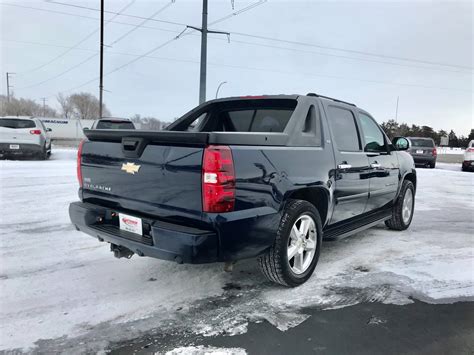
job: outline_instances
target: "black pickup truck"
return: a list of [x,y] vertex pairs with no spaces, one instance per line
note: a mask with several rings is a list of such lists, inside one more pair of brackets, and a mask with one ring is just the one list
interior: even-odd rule
[[296,286],[306,281],[313,273],[319,257],[323,238],[332,239],[350,235],[384,221],[389,229],[402,230],[407,229],[412,220],[416,187],[416,173],[412,156],[400,150],[409,149],[409,142],[403,137],[390,141],[370,114],[349,103],[311,93],[303,95],[253,96],[212,100],[197,107],[169,126],[166,131],[114,130],[83,130],[87,138],[81,143],[78,153],[79,202],[71,203],[69,210],[71,220],[77,229],[110,244],[116,257],[147,256],[183,263],[233,262],[243,259],[257,257],[262,271],[268,279],[286,286]]

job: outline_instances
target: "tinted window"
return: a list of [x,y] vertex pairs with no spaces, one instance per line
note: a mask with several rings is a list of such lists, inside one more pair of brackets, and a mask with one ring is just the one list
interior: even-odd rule
[[132,122],[126,121],[116,121],[106,120],[102,120],[97,123],[96,129],[133,129],[135,128]]
[[257,109],[255,110],[225,111],[220,113],[218,119],[222,124],[222,130],[226,131],[241,132],[283,132],[294,110],[278,109]]
[[236,131],[249,131],[255,111],[256,110],[242,110],[240,111],[236,111],[228,112],[229,119],[235,130]]
[[368,116],[360,112],[359,119],[361,124],[364,137],[365,144],[364,151],[381,152],[386,152],[385,142],[383,134],[376,123]]
[[238,100],[235,99],[225,100],[210,103],[195,112],[191,111],[170,125],[168,129],[172,131],[184,131],[189,130],[189,126],[201,115],[204,110],[208,113],[202,124],[197,125],[195,131],[204,132],[283,132],[285,129],[297,105],[297,100],[294,99],[254,98]]
[[360,147],[357,128],[355,120],[353,113],[349,110],[333,106],[329,106],[329,114],[330,118],[329,120],[332,132],[338,148],[341,151],[359,151]]
[[410,140],[412,147],[434,147],[434,143],[433,140],[429,139],[416,139],[410,138]]
[[28,128],[32,128],[36,127],[35,122],[31,120],[17,119],[4,118],[0,118],[0,127],[3,127],[17,129]]

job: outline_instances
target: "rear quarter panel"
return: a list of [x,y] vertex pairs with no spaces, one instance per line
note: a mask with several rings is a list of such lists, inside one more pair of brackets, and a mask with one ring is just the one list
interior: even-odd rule
[[224,255],[222,255],[223,260],[234,259],[241,259],[261,253],[273,244],[277,232],[284,207],[291,193],[303,188],[324,189],[332,199],[332,186],[334,186],[334,163],[332,152],[328,149],[313,147],[269,147],[247,146],[231,146],[236,176],[236,198],[235,211],[230,213],[208,216],[213,220],[221,234],[220,241]]

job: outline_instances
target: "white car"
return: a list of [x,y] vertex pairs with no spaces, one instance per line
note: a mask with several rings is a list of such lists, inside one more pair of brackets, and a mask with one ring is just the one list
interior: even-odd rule
[[45,127],[42,121],[37,118],[23,117],[7,116],[5,117],[0,117],[0,158],[27,156],[31,156],[43,159],[48,159],[51,153],[51,139],[49,133],[51,129]]
[[463,159],[462,168],[463,171],[474,170],[474,140],[471,140],[468,145],[468,146],[465,151]]

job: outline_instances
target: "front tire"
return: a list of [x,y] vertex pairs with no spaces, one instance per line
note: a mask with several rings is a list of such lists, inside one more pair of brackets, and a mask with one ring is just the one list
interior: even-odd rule
[[258,263],[261,271],[269,280],[285,286],[294,287],[302,284],[310,278],[315,268],[319,258],[322,240],[322,225],[320,216],[316,208],[309,202],[302,200],[290,200],[284,210],[273,246],[263,255],[258,258]]
[[408,180],[404,180],[402,184],[401,190],[393,207],[392,212],[392,216],[390,220],[385,221],[386,226],[390,229],[399,231],[407,229],[411,223],[413,216],[414,212],[415,196],[415,191],[414,186],[412,182]]

